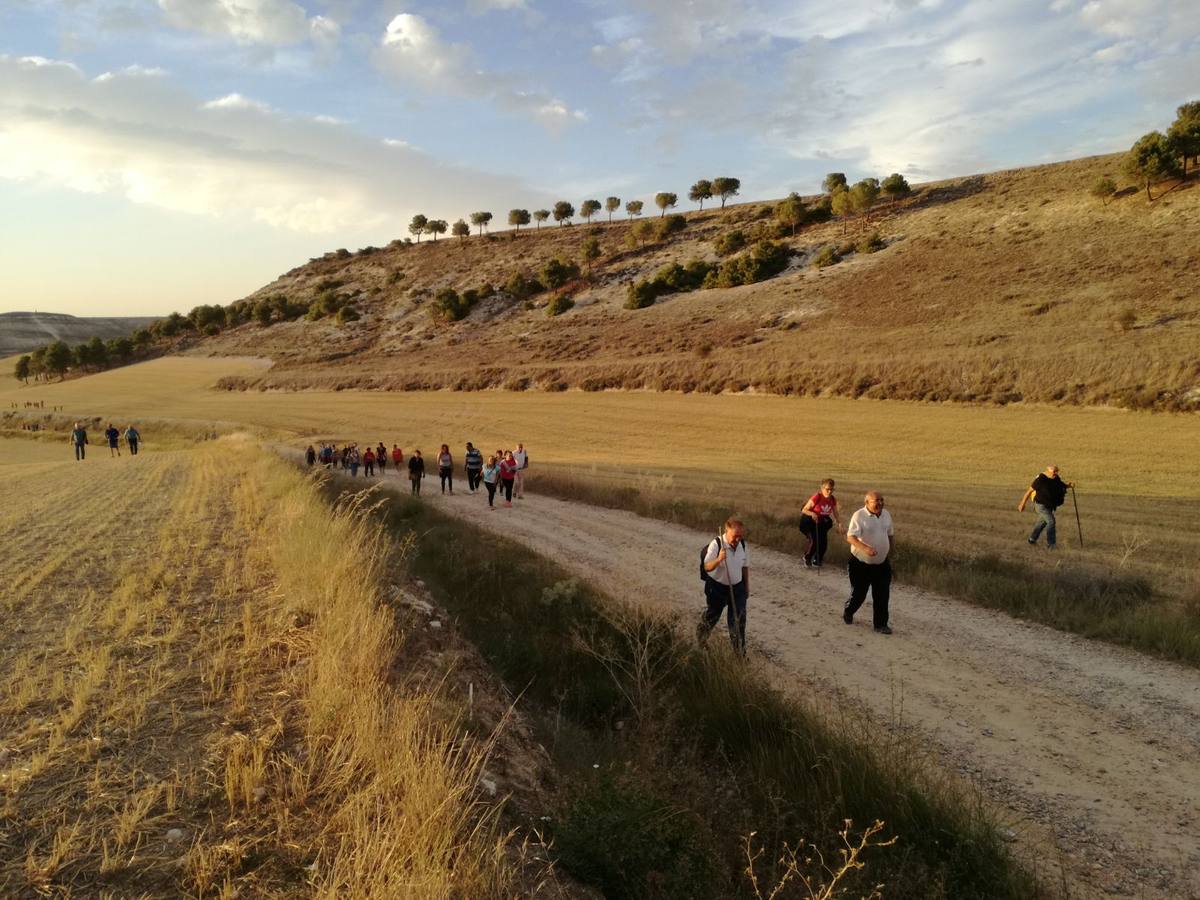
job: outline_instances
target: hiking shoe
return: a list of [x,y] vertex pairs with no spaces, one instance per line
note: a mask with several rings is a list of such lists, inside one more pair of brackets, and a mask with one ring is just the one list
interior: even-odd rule
[[1027,543],[1032,546],[1036,545],[1036,539],[1027,539]]
[[815,568],[820,569],[822,566],[822,562],[818,560],[812,563],[812,567]]
[[879,634],[890,635],[893,633],[892,629],[888,626],[884,626],[875,628],[874,631]]
[[804,559],[804,564],[806,568],[812,568],[813,564],[811,560],[807,558]]
[[845,624],[849,625],[853,625],[853,615],[845,610],[842,617]]

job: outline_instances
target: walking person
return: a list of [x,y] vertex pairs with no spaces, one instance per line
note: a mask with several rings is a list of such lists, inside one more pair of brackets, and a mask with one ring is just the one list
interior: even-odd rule
[[376,456],[374,451],[369,445],[363,455],[364,473],[364,477],[373,477],[375,473],[375,468]]
[[494,510],[494,500],[500,477],[500,466],[497,461],[497,459],[494,455],[489,457],[485,466],[482,470],[481,475],[483,483],[488,495],[488,508]]
[[481,452],[473,446],[472,442],[467,442],[465,453],[465,472],[467,477],[469,492],[475,494],[480,484],[483,465],[483,457]]
[[853,616],[863,604],[869,590],[872,598],[874,631],[890,636],[889,613],[890,586],[892,574],[889,556],[894,546],[894,532],[890,512],[884,508],[885,500],[881,493],[875,490],[866,493],[864,507],[854,512],[847,529],[847,541],[852,549],[847,569],[852,592],[843,610],[843,621],[848,625],[853,624]]
[[140,432],[130,423],[125,431],[124,435],[130,455],[137,455],[141,439]]
[[420,449],[415,449],[408,462],[409,477],[412,485],[412,494],[418,496],[420,495],[421,482],[425,474],[425,468]]
[[441,485],[441,492],[445,495],[448,486],[451,496],[453,493],[453,459],[447,444],[442,444],[436,459]]
[[352,444],[347,450],[344,456],[344,460],[348,463],[351,473],[351,477],[357,477],[358,471],[361,461],[361,456],[356,445]]
[[88,441],[86,429],[79,422],[75,422],[71,434],[71,441],[74,447],[75,455],[77,461],[85,460],[86,448]]
[[842,530],[838,514],[837,500],[834,495],[835,485],[834,479],[828,478],[821,482],[820,490],[809,498],[803,507],[800,529],[808,541],[804,556],[805,566],[818,568],[822,566],[828,543],[828,534],[831,528]]
[[511,508],[514,484],[518,468],[512,451],[507,451],[499,465],[501,482],[505,496],[505,506]]
[[1033,498],[1038,520],[1027,539],[1029,545],[1035,545],[1044,529],[1046,535],[1046,547],[1051,550],[1056,549],[1056,525],[1055,512],[1064,502],[1068,489],[1074,486],[1074,482],[1063,482],[1060,477],[1058,465],[1051,464],[1035,478],[1019,502],[1018,511],[1024,512],[1028,501]]
[[305,452],[305,459],[307,466],[311,468],[315,464],[317,457],[316,451],[312,445],[309,445]]
[[706,607],[697,626],[696,634],[698,642],[703,645],[725,610],[732,647],[738,654],[744,656],[746,652],[746,620],[749,591],[749,570],[743,523],[732,516],[724,523],[723,532],[709,543],[702,558],[702,576],[704,583]]
[[121,456],[119,447],[120,433],[118,429],[110,422],[104,433],[110,449],[110,457],[115,456]]
[[523,499],[523,493],[525,477],[525,471],[528,467],[529,463],[529,457],[527,452],[524,447],[523,443],[519,442],[513,456],[517,465],[517,469],[515,483],[515,491],[518,499]]
[[378,468],[378,472],[381,477],[385,475],[388,454],[387,449],[382,440],[377,446],[375,451],[376,461]]
[[402,450],[394,443],[391,453],[392,461],[398,475],[400,475],[401,467],[403,463],[404,459]]

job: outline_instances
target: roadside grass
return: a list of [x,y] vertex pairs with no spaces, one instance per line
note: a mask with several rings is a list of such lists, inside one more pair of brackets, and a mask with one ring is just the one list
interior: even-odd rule
[[0,539],[16,550],[0,561],[0,578],[6,585],[0,639],[0,894],[114,897],[510,897],[519,890],[522,856],[497,823],[495,806],[479,802],[476,783],[487,741],[464,742],[459,724],[431,690],[413,690],[398,619],[383,598],[390,567],[402,564],[403,548],[380,540],[364,510],[350,504],[331,511],[317,488],[248,440],[226,439],[194,452],[154,454],[127,466],[93,466],[79,479],[73,463],[7,468]]
[[[1106,641],[1193,666],[1200,666],[1200,602],[1186,597],[1169,597],[1155,591],[1149,579],[1124,570],[1124,559],[1107,568],[1090,561],[1037,566],[1037,559],[1024,564],[989,553],[955,552],[945,546],[931,546],[901,534],[898,538],[895,566],[899,581],[1066,631]],[[541,472],[530,489],[558,498],[616,509],[701,530],[714,530],[734,509],[746,524],[749,541],[800,557],[807,542],[799,532],[799,516],[780,516],[765,511],[721,505],[711,500],[694,501],[556,472]],[[849,555],[844,539],[831,532],[826,566],[843,566]],[[849,520],[849,510],[843,510],[843,518]]]
[[[865,871],[849,873],[840,884],[856,896],[883,882],[888,898],[1024,898],[1052,896],[1006,847],[997,823],[973,792],[939,772],[897,724],[872,723],[855,713],[821,707],[774,690],[756,665],[738,662],[715,635],[707,652],[699,652],[680,634],[691,627],[621,602],[619,585],[605,585],[611,596],[569,578],[553,563],[510,541],[438,513],[417,500],[396,497],[383,505],[394,534],[419,534],[411,567],[511,687],[538,723],[546,746],[564,775],[558,811],[551,826],[563,865],[612,897],[720,898],[756,896],[745,871],[749,865],[761,886],[782,880],[785,845],[806,838],[830,860],[837,860],[846,818],[859,833],[881,819],[896,845],[864,852]],[[752,833],[763,852],[748,863],[746,844]]]

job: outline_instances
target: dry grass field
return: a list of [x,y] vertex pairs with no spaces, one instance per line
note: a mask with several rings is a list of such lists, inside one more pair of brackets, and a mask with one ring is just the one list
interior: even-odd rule
[[[3,586],[0,671],[0,895],[7,897],[500,897],[514,892],[516,867],[489,811],[474,798],[483,747],[464,745],[452,718],[430,692],[407,684],[397,619],[379,600],[397,549],[376,536],[353,508],[332,513],[313,486],[235,437],[195,451],[7,465],[0,489],[0,582]],[[36,443],[2,440],[0,453],[12,460]]]
[[[848,511],[871,486],[885,491],[904,540],[981,554],[992,553],[1050,568],[1066,560],[1137,571],[1176,597],[1196,595],[1196,566],[1182,563],[1200,557],[1200,456],[1200,419],[1185,415],[1029,405],[994,407],[837,399],[659,394],[644,392],[404,392],[228,392],[210,389],[222,376],[259,373],[262,365],[250,359],[169,358],[64,383],[26,387],[0,380],[0,411],[27,398],[65,407],[66,415],[137,421],[150,441],[158,427],[198,434],[213,428],[244,428],[300,445],[321,438],[434,449],[445,441],[457,450],[469,439],[486,448],[525,442],[534,460],[533,479],[539,469],[598,483],[633,487],[658,497],[699,500],[792,515],[823,476],[833,475]],[[1030,552],[1021,539],[1033,520],[1014,508],[1025,486],[1049,461],[1057,461],[1077,484],[1086,546],[1079,550],[1069,509],[1061,516],[1063,553],[1053,561]]]
[[[648,310],[623,309],[627,286],[670,263],[719,259],[713,241],[737,229],[753,238],[756,228],[771,224],[771,204],[750,203],[686,214],[688,228],[667,242],[629,250],[625,221],[488,236],[314,260],[283,275],[251,297],[281,295],[307,304],[326,288],[352,301],[364,317],[341,327],[330,320],[243,326],[202,343],[211,353],[268,355],[278,362],[272,371],[230,382],[284,387],[417,389],[444,388],[638,388],[692,392],[741,392],[1007,403],[1019,401],[1191,409],[1200,401],[1200,314],[1194,304],[1200,285],[1200,254],[1194,237],[1200,221],[1200,194],[1194,179],[1151,202],[1132,189],[1105,206],[1086,193],[1097,176],[1118,174],[1120,157],[1105,156],[920,186],[909,200],[877,209],[873,223],[888,246],[819,271],[807,264],[822,247],[858,240],[857,226],[831,221],[785,239],[796,255],[783,275],[750,286],[666,296]],[[581,243],[595,235],[604,251],[592,278],[567,287],[577,306],[562,316],[547,317],[542,296],[530,309],[503,294],[484,301],[462,322],[439,325],[429,315],[430,298],[439,288],[501,287],[518,270],[537,272],[551,256],[579,259]]]

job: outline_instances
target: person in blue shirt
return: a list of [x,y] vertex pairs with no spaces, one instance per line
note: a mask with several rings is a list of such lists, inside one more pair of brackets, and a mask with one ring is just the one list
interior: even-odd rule
[[131,423],[124,432],[124,436],[131,455],[137,455],[140,441],[140,434]]

